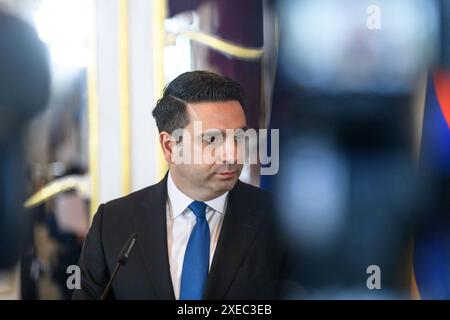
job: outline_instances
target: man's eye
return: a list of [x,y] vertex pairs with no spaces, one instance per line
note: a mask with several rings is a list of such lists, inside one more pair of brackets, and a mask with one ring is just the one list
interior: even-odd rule
[[205,138],[205,142],[207,142],[209,144],[214,143],[216,141],[216,137],[214,136],[210,136]]

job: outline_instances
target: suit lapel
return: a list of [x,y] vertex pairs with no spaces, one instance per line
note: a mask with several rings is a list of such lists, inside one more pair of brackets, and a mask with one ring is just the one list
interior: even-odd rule
[[152,189],[142,203],[141,209],[132,215],[133,224],[138,234],[138,247],[151,281],[157,299],[175,299],[171,278],[168,254],[167,237],[166,212],[167,188],[167,174],[165,178]]
[[238,270],[248,253],[248,251],[256,235],[259,224],[259,222],[255,215],[255,202],[245,199],[245,194],[242,193],[242,187],[240,182],[238,181],[234,189],[230,192],[225,215],[218,242],[217,244],[206,287],[205,299],[223,299],[227,292]]

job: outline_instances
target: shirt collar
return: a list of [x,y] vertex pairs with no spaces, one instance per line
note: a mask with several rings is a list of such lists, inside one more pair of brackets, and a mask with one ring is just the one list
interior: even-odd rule
[[[170,170],[167,179],[168,198],[172,209],[171,212],[173,219],[183,213],[187,208],[194,200],[182,192],[175,184],[171,176]],[[223,194],[215,198],[205,202],[206,205],[221,214],[225,213],[226,206],[228,194],[228,191]]]

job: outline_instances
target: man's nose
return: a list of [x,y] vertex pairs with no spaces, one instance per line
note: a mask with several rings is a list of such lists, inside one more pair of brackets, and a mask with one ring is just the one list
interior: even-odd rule
[[233,136],[232,138],[227,138],[224,144],[222,152],[222,163],[233,164],[237,163],[237,145],[235,140]]

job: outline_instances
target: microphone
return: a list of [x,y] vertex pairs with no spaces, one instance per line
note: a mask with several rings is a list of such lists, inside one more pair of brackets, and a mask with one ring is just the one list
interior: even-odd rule
[[133,232],[125,243],[120,252],[117,259],[117,263],[115,268],[113,272],[110,277],[109,281],[102,294],[100,298],[100,300],[105,300],[107,297],[111,289],[112,284],[121,266],[125,265],[126,264],[131,253],[137,240],[137,234]]

